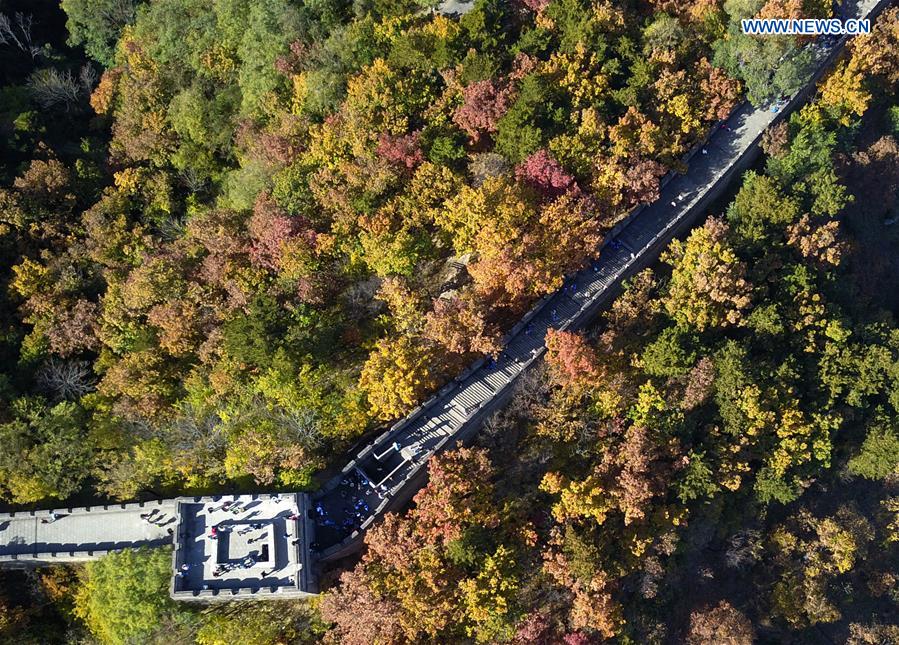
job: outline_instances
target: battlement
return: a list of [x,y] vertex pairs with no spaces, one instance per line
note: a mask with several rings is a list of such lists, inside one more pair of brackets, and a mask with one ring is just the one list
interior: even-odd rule
[[[56,508],[46,510],[4,513],[0,514],[0,562],[41,563],[86,561],[101,557],[109,552],[130,548],[165,546],[172,543],[176,520],[174,499],[161,501],[79,507]],[[153,513],[153,522],[144,518]]]
[[308,494],[265,494],[193,497],[184,497],[174,500],[177,506],[170,596],[177,600],[214,601],[253,599],[264,597],[300,597],[316,593],[317,587],[309,554],[309,544],[313,528],[310,518]]

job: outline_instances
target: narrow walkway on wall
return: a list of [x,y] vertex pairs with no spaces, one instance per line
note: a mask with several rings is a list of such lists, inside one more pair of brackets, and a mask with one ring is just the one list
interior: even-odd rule
[[80,508],[62,508],[44,511],[8,513],[0,515],[0,561],[82,561],[98,557],[109,551],[130,547],[171,545],[176,520],[174,499],[154,502]]

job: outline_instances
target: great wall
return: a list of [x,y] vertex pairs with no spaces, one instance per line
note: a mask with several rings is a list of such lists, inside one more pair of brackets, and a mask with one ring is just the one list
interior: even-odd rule
[[[608,235],[595,261],[567,279],[562,289],[542,299],[510,330],[499,357],[477,361],[418,408],[360,450],[338,475],[316,492],[180,498],[147,502],[77,508],[62,508],[0,514],[0,565],[24,566],[42,563],[87,561],[124,548],[173,545],[171,594],[174,599],[208,601],[253,598],[300,597],[318,592],[317,572],[321,564],[349,555],[361,547],[364,530],[385,513],[402,508],[425,482],[428,457],[445,447],[470,440],[486,420],[507,402],[519,378],[543,356],[545,335],[548,329],[577,329],[586,326],[619,290],[622,281],[653,262],[672,238],[684,234],[739,174],[756,159],[763,131],[804,104],[820,78],[839,55],[846,42],[845,36],[828,44],[811,43],[818,61],[816,72],[804,88],[782,104],[755,108],[744,102],[683,160],[689,164],[687,173],[666,175],[659,200],[634,211]],[[891,4],[891,0],[862,0],[843,16],[873,19]]]

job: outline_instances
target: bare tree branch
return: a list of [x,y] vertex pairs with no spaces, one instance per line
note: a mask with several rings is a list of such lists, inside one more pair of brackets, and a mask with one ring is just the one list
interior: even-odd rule
[[200,175],[194,168],[185,168],[179,172],[179,177],[186,188],[193,193],[197,193],[203,190],[207,184],[207,180]]
[[39,387],[58,400],[76,400],[94,390],[95,380],[89,361],[62,361],[52,358],[39,371],[36,378]]
[[[29,79],[27,85],[35,101],[45,109],[60,104],[64,104],[67,110],[77,104],[84,94],[84,86],[78,82],[70,71],[60,71],[53,68],[44,68],[33,73]],[[82,76],[89,76],[89,72],[85,73],[82,69]]]
[[31,15],[25,15],[21,13],[16,13],[13,20],[5,14],[0,14],[0,45],[7,44],[14,46],[34,58],[41,54],[41,49],[33,44],[32,36],[33,18]]
[[321,425],[314,411],[305,409],[296,412],[282,411],[278,417],[277,421],[284,426],[289,434],[301,445],[310,450],[320,447],[323,443],[321,432]]
[[747,529],[735,533],[728,541],[725,559],[727,566],[737,569],[744,569],[757,562],[760,557],[763,548],[761,536],[758,530],[751,529]]
[[98,73],[91,64],[88,63],[82,66],[79,76],[82,91],[85,96],[89,97],[97,82],[98,78]]

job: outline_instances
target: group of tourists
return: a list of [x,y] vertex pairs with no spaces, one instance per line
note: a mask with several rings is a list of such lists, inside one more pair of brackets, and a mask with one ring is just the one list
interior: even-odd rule
[[166,514],[154,508],[151,512],[139,515],[140,519],[150,524],[154,524],[158,526],[162,526],[165,524],[169,523],[170,519]]
[[[225,573],[235,570],[242,569],[249,569],[256,565],[257,561],[255,557],[251,555],[238,562],[222,563],[217,564],[212,573],[213,577],[219,577]],[[274,570],[271,572],[262,572],[262,578],[274,572]]]
[[210,506],[206,508],[207,513],[211,513],[220,510],[231,513],[233,515],[238,515],[242,510],[246,510],[243,503],[239,501],[232,501],[228,500],[223,502],[217,506]]
[[[317,524],[324,527],[331,527],[341,533],[348,534],[361,527],[362,523],[372,511],[365,498],[370,486],[369,480],[358,471],[354,471],[342,479],[338,495],[347,503],[339,509],[330,513],[320,502],[316,502],[314,508],[314,518]],[[381,488],[386,492],[386,486]],[[382,497],[381,492],[376,491]]]

